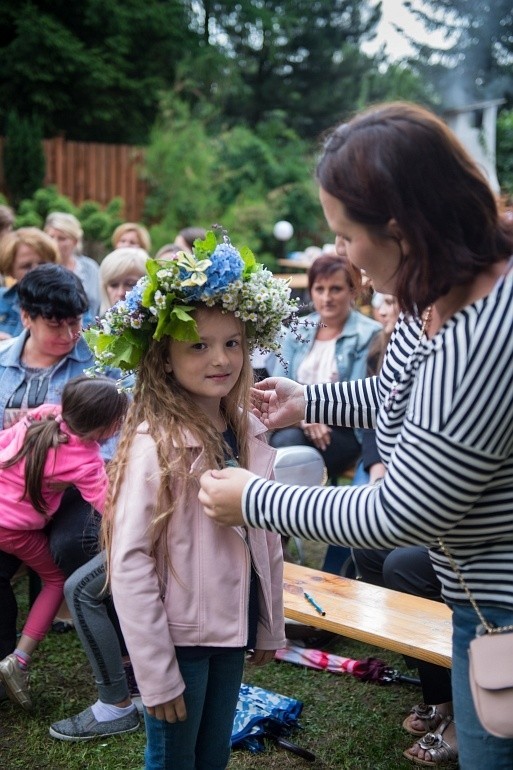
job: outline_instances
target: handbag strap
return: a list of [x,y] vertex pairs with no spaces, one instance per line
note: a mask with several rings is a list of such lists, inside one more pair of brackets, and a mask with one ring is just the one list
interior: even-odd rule
[[513,631],[513,625],[497,627],[492,626],[484,617],[476,601],[464,579],[460,569],[442,538],[438,538],[438,542],[442,551],[449,561],[450,565],[457,576],[460,584],[470,602],[486,632],[490,634],[495,634],[505,632]]

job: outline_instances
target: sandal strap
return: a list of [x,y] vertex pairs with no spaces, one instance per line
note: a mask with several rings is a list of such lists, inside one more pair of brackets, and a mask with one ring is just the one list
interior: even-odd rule
[[436,706],[423,703],[420,703],[413,706],[410,713],[415,715],[416,717],[425,721],[429,721],[437,717],[437,716],[441,716]]
[[452,761],[457,759],[458,755],[457,749],[451,746],[443,738],[443,734],[448,726],[453,720],[453,716],[448,716],[441,722],[437,731],[428,733],[422,738],[417,743],[421,749],[430,752],[431,760],[436,764]]

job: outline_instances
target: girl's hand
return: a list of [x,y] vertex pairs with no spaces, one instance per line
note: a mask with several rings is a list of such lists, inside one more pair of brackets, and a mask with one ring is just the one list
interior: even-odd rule
[[198,497],[208,516],[214,519],[217,523],[227,526],[245,525],[241,510],[241,503],[243,491],[247,482],[255,475],[244,469],[240,468],[226,468],[221,470],[211,470],[204,472],[200,479],[201,488]]
[[331,442],[331,435],[332,429],[328,426],[321,423],[306,423],[302,422],[301,426],[305,435],[314,445],[318,450],[325,451]]
[[275,650],[260,650],[256,649],[250,653],[246,657],[246,661],[249,665],[256,666],[262,666],[267,664],[273,660],[275,655]]
[[177,721],[186,721],[187,715],[183,694],[176,698],[170,701],[151,707],[146,707],[146,710],[149,715],[159,720],[174,723]]
[[275,429],[289,426],[297,423],[304,418],[305,408],[304,389],[302,385],[284,377],[272,377],[257,383],[251,390],[251,400],[254,414],[270,429]]

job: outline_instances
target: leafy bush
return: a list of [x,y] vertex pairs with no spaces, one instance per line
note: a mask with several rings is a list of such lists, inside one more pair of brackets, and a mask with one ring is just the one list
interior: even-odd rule
[[202,115],[197,116],[189,106],[175,96],[168,95],[162,104],[160,116],[152,132],[150,145],[146,150],[144,174],[150,188],[144,217],[153,223],[150,230],[155,250],[167,242],[173,241],[178,231],[184,226],[210,226],[217,222],[228,229],[235,242],[245,242],[258,254],[258,258],[271,266],[275,266],[275,256],[280,248],[272,233],[275,222],[285,218],[293,224],[297,237],[287,245],[292,249],[326,241],[326,228],[313,179],[313,149],[286,126],[284,114],[276,112],[254,130],[240,124],[210,136],[210,123]]
[[96,201],[84,201],[80,206],[76,206],[68,197],[61,194],[54,185],[36,190],[32,197],[22,200],[17,207],[15,227],[30,226],[43,227],[48,214],[54,211],[70,213],[76,216],[80,222],[84,232],[85,252],[88,253],[88,248],[96,256],[103,256],[111,247],[111,237],[114,230],[122,221],[121,214],[123,207],[123,200],[119,197],[112,199],[104,209]]

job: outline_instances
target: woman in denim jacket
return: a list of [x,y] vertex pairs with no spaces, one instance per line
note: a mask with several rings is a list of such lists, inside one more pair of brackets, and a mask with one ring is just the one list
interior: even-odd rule
[[[18,420],[30,409],[45,403],[60,403],[62,391],[68,380],[81,374],[93,364],[92,354],[81,335],[82,315],[89,305],[80,278],[60,265],[44,264],[29,271],[17,284],[24,330],[19,336],[0,342],[0,429],[7,428]],[[98,548],[98,523],[93,510],[74,489],[66,489],[60,508],[53,520],[49,534],[50,545],[53,557],[67,576],[91,558]],[[0,658],[4,657],[15,650],[17,607],[9,582],[21,564],[17,558],[0,551]],[[102,446],[104,458],[109,460],[114,444],[107,442]]]
[[[315,312],[307,316],[299,338],[296,333],[287,332],[282,346],[281,355],[275,364],[271,376],[285,376],[304,384],[311,384],[321,381],[344,381],[365,378],[369,345],[382,326],[355,309],[354,303],[361,286],[361,275],[344,256],[327,255],[318,257],[308,269],[308,285]],[[323,456],[330,482],[336,484],[337,477],[354,463],[361,451],[361,433],[350,428],[301,423],[295,426],[274,431],[269,442],[276,448],[294,445],[308,445],[317,448]]]

